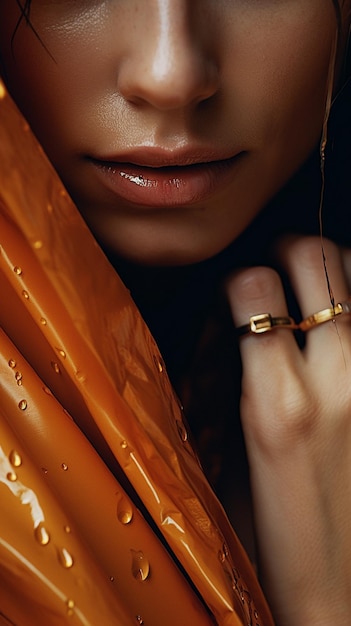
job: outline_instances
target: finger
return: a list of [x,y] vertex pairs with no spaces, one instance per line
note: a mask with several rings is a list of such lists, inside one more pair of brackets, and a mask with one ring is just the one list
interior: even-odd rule
[[342,260],[343,262],[343,266],[347,283],[347,285],[349,296],[351,293],[351,249],[347,248],[348,249],[344,248],[341,251]]
[[[285,389],[292,397],[286,401],[293,402],[293,385],[291,385],[291,372],[297,372],[301,361],[301,354],[298,348],[292,331],[288,329],[277,329],[258,335],[246,335],[240,339],[240,347],[243,364],[243,396],[249,403],[253,415],[261,414],[265,411],[269,414],[276,401],[281,407]],[[251,316],[262,313],[270,313],[273,317],[288,315],[284,291],[278,274],[270,268],[261,267],[247,269],[232,275],[227,284],[227,292],[235,325],[240,326],[246,324]]]
[[[323,248],[320,238],[291,238],[280,244],[280,256],[284,266],[290,278],[293,289],[298,300],[303,318],[310,316],[319,311],[330,308],[340,302],[346,301],[350,295],[344,269],[343,259],[340,251],[335,244],[327,240],[323,242]],[[330,338],[334,341],[337,336],[336,330],[351,330],[351,316],[343,314],[336,318],[337,326],[331,321],[320,325],[309,330],[307,339],[310,345],[317,344],[321,349],[325,346],[324,341]]]

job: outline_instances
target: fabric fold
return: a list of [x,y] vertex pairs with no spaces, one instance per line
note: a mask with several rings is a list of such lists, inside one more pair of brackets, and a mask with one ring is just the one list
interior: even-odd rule
[[[0,442],[6,470],[2,471],[0,537],[11,590],[5,591],[6,616],[19,624],[34,624],[12,609],[11,594],[16,585],[23,588],[24,606],[42,596],[42,578],[31,573],[30,563],[50,582],[44,604],[49,616],[60,604],[60,622],[48,617],[46,623],[119,624],[203,624],[270,626],[273,622],[254,571],[221,506],[209,486],[190,443],[182,409],[168,379],[165,364],[128,291],[97,244],[4,88],[0,104],[0,219],[1,425],[6,445]],[[9,487],[20,489],[20,481],[38,498],[46,520],[30,520],[28,505],[19,505],[20,500]],[[48,553],[64,547],[72,558],[68,568]],[[40,545],[34,534],[38,526],[56,540]],[[11,533],[16,515],[22,521],[18,541]],[[17,470],[10,462],[11,450],[23,460]],[[101,602],[91,602],[94,579],[96,596],[101,596]],[[61,595],[51,590],[50,583],[62,591]],[[5,477],[13,470],[13,481]],[[65,526],[73,531],[63,535]],[[37,591],[30,593],[35,581]]]

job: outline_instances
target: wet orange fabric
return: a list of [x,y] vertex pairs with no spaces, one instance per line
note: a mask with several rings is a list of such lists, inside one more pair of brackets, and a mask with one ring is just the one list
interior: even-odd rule
[[124,626],[143,624],[147,626],[272,625],[271,617],[254,572],[223,511],[208,484],[191,447],[181,408],[171,388],[159,351],[128,292],[101,251],[2,85],[0,85],[0,546],[0,623],[21,626],[55,625]]

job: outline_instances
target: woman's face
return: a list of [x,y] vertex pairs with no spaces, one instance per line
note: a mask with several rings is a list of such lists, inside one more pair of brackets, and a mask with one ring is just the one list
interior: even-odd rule
[[328,69],[336,23],[331,0],[32,0],[29,26],[23,19],[10,45],[20,14],[16,0],[0,0],[0,53],[8,86],[93,232],[103,244],[135,262],[158,264],[175,264],[199,261],[220,251],[238,236],[309,155],[319,139],[324,113]]

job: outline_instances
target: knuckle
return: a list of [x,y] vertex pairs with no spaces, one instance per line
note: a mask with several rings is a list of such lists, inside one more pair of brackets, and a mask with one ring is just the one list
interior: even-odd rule
[[269,456],[279,456],[288,454],[303,442],[311,440],[319,427],[319,401],[313,393],[303,382],[299,377],[290,375],[289,379],[283,376],[279,380],[274,382],[271,389],[267,389],[265,393],[257,393],[254,398],[244,387],[242,398],[243,416],[250,438],[255,441],[255,445],[264,453]]

